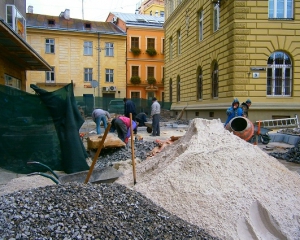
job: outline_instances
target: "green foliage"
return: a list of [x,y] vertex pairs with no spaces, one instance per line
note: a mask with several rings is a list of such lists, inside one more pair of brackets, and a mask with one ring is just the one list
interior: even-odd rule
[[156,79],[153,77],[148,77],[147,81],[149,82],[147,83],[151,85],[156,83]]
[[153,48],[148,48],[146,51],[148,55],[153,56],[155,56],[157,53],[155,49]]
[[133,55],[138,56],[141,52],[142,51],[138,48],[133,47],[132,49],[131,47],[131,53],[132,51]]
[[141,82],[141,80],[139,76],[132,76],[130,80],[131,83],[134,84],[140,84]]

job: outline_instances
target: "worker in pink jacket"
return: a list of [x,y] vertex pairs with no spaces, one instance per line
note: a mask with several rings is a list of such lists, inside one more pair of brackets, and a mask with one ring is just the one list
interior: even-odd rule
[[[124,116],[120,116],[120,117],[114,119],[113,118],[111,127],[113,131],[116,130],[117,130],[118,136],[121,140],[127,144],[128,142],[128,140],[131,134],[130,127],[130,118]],[[132,126],[133,130],[136,129],[137,125],[135,121],[132,121]]]

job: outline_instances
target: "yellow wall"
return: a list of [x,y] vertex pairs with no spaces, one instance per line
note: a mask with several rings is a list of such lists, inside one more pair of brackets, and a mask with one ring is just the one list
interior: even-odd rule
[[[81,96],[84,94],[95,94],[95,96],[102,96],[103,92],[103,87],[116,86],[118,91],[112,93],[115,93],[115,97],[125,97],[126,91],[126,60],[125,56],[126,42],[126,36],[104,35],[100,34],[100,48],[102,49],[99,55],[100,61],[100,73],[98,70],[98,66],[99,62],[98,57],[98,37],[97,33],[93,34],[84,32],[85,33],[58,31],[50,31],[37,29],[27,29],[27,42],[48,62],[50,66],[55,67],[55,76],[56,80],[54,85],[45,84],[45,72],[39,72],[27,71],[27,86],[26,88],[28,92],[33,92],[29,85],[33,83],[48,91],[53,91],[73,81],[75,85],[74,90],[74,96]],[[92,89],[90,82],[84,82],[84,68],[93,68],[93,79],[99,82],[100,88]],[[45,38],[50,38],[55,39],[55,54],[45,54]],[[83,53],[83,49],[84,41],[93,41],[93,56],[85,56]],[[114,83],[105,83],[105,68],[110,69],[114,69]],[[114,57],[105,56],[105,43],[108,42],[114,43]]]
[[[220,118],[225,121],[225,111],[235,96],[242,102],[249,98],[253,101],[249,112],[250,120],[255,121],[262,118],[269,119],[276,115],[289,116],[293,117],[295,113],[300,115],[300,78],[298,73],[300,69],[300,59],[299,50],[300,32],[298,28],[300,21],[300,4],[295,1],[295,20],[268,20],[268,1],[222,1],[220,16],[220,29],[213,33],[212,26],[212,20],[213,6],[211,1],[196,0],[182,2],[173,12],[166,6],[167,18],[165,23],[166,39],[165,91],[166,101],[170,98],[169,82],[171,77],[174,82],[179,74],[181,81],[181,97],[180,102],[176,102],[177,91],[174,83],[172,89],[172,109],[177,112],[187,105],[187,111],[186,118],[190,119],[197,116],[207,118]],[[275,51],[283,51],[289,54],[293,62],[293,84],[292,97],[266,96],[266,71],[259,71],[259,78],[253,78],[253,72],[250,68],[259,66],[266,67],[268,58]],[[219,98],[212,98],[211,83],[212,65],[215,60],[219,64]],[[202,67],[203,75],[203,99],[197,101],[196,92],[197,70],[198,66]],[[198,12],[204,9],[204,40],[199,42],[198,33]],[[177,53],[177,33],[179,29],[182,34],[181,46],[182,52],[179,56]],[[173,38],[173,60],[169,55],[169,38]]]

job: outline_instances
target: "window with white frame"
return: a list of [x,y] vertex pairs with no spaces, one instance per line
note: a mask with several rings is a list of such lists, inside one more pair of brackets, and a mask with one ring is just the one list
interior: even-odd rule
[[213,66],[212,79],[212,98],[217,98],[218,96],[218,86],[219,88],[218,81],[218,65],[216,61]]
[[269,19],[293,19],[293,16],[294,0],[269,0]]
[[112,43],[106,43],[105,46],[106,52],[106,56],[114,56],[114,44]]
[[203,11],[202,9],[199,13],[199,41],[202,41],[203,39]]
[[84,68],[84,81],[87,82],[91,82],[93,78],[93,69],[91,68]]
[[8,75],[4,74],[5,80],[5,85],[8,86],[13,87],[11,88],[21,89],[21,80]]
[[164,17],[164,11],[160,11],[160,17]]
[[45,39],[46,49],[46,53],[54,53],[55,51],[55,40],[53,39]]
[[179,29],[177,32],[177,54],[180,55],[181,53],[181,33]]
[[114,70],[112,69],[105,69],[105,82],[114,82]]
[[24,39],[26,38],[26,21],[25,19],[16,7],[15,5],[6,4],[6,22],[11,26],[14,31]]
[[169,40],[169,59],[172,60],[173,58],[173,43],[172,36]]
[[203,81],[202,68],[200,67],[198,67],[197,74],[197,100],[201,100],[203,97]]
[[89,41],[84,41],[84,55],[93,55],[93,42]]
[[214,32],[218,30],[219,28],[219,17],[220,11],[219,4],[215,3],[214,2],[213,9],[213,30]]
[[292,64],[291,59],[286,53],[279,51],[272,53],[268,60],[267,65],[267,95],[270,96],[291,96],[292,84]]
[[51,67],[51,71],[47,71],[45,72],[46,76],[46,83],[55,83],[55,68],[53,67]]

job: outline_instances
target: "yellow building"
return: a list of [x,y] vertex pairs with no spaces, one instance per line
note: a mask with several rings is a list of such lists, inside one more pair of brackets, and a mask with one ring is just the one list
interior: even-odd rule
[[33,49],[26,40],[26,30],[25,26],[26,20],[26,1],[19,1],[15,4],[11,1],[5,0],[0,2],[0,33],[1,37],[0,42],[0,84],[8,86],[25,91],[26,89],[26,70],[41,71],[50,70],[50,67],[46,61],[39,55]]
[[105,22],[99,22],[70,18],[70,11],[67,9],[58,16],[52,16],[29,13],[27,13],[27,40],[35,50],[38,53],[51,65],[53,71],[43,72],[35,72],[29,71],[27,75],[27,91],[31,92],[30,84],[34,84],[48,91],[53,91],[67,84],[73,82],[74,86],[74,96],[81,96],[89,98],[94,96],[108,98],[122,98],[126,96],[126,33],[116,27],[113,23]]
[[164,30],[163,28],[164,18],[160,17],[140,14],[136,14],[118,13],[114,12],[110,13],[106,21],[112,22],[121,29],[127,32],[126,56],[127,70],[127,92],[126,97],[131,98],[142,98],[151,100],[154,96],[160,101],[164,101],[164,91],[163,87],[164,75]]
[[167,0],[165,4],[165,37],[166,41],[165,68],[165,93],[166,101],[171,101],[175,114],[185,107],[186,111],[183,117],[190,119],[197,117],[210,119],[219,117],[222,121],[226,120],[226,109],[230,106],[234,98],[238,98],[241,103],[251,98],[252,104],[249,111],[249,117],[251,121],[290,117],[300,113],[300,60],[300,33],[299,29],[300,19],[300,6],[298,1],[267,0],[263,1],[225,0],[193,0],[187,1]]
[[164,0],[143,0],[145,1],[140,1],[137,5],[137,10],[139,14],[144,14],[148,15],[164,17]]

